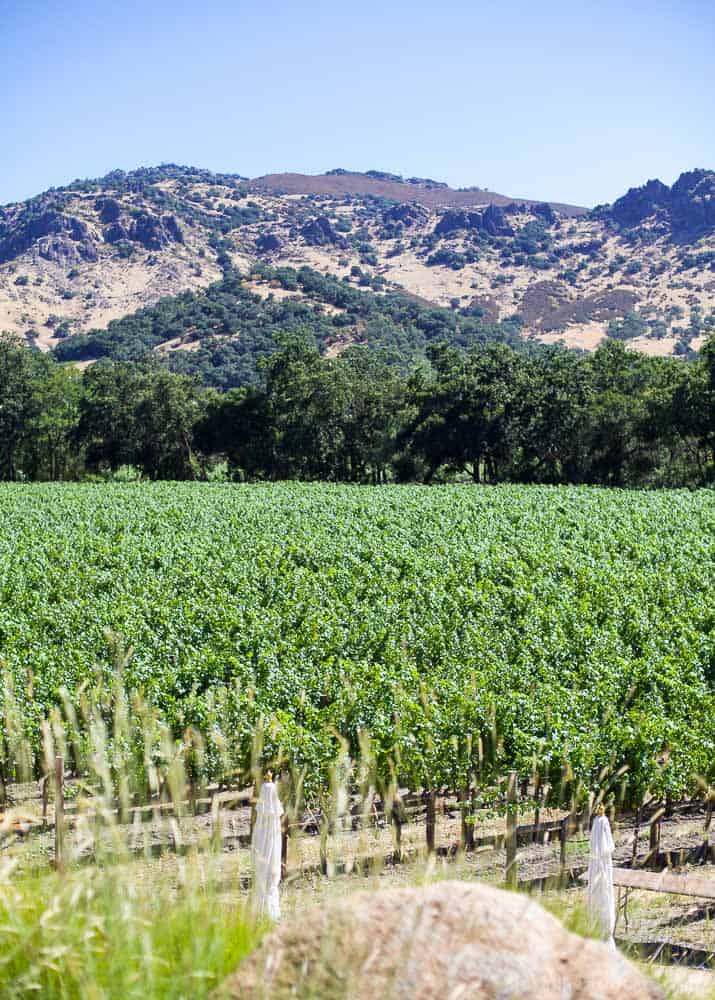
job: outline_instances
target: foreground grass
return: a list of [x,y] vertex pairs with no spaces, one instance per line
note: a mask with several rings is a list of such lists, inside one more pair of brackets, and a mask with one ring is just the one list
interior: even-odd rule
[[205,997],[260,940],[262,929],[254,924],[242,906],[224,902],[213,889],[202,886],[200,872],[189,863],[182,873],[180,884],[136,882],[123,868],[86,870],[62,877],[54,875],[12,880],[0,875],[0,998],[55,998],[144,1000]]
[[[198,856],[172,865],[171,871],[151,871],[131,863],[73,870],[64,876],[49,874],[20,877],[0,868],[0,998],[61,998],[69,1000],[155,1000],[205,998],[259,943],[265,928],[255,924],[233,892],[227,899],[225,879],[212,869],[211,858]],[[332,896],[369,888],[380,891],[380,878],[350,878],[325,881],[312,892],[301,886],[299,907],[294,907],[297,886],[284,890],[285,910],[296,918],[305,905],[324,905]],[[591,931],[582,898],[572,893],[539,897],[539,901],[574,933],[590,937]],[[660,981],[669,1000],[690,1000],[693,996],[715,1000],[708,983],[681,981],[666,970],[642,965],[644,973]],[[453,867],[432,863],[404,867],[399,884],[419,886],[455,875]]]

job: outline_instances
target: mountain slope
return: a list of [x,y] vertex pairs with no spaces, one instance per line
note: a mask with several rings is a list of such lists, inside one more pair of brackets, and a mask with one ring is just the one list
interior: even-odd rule
[[305,267],[298,270],[257,265],[247,280],[230,270],[224,279],[200,291],[186,291],[109,324],[107,331],[94,331],[62,340],[54,350],[59,360],[83,364],[104,358],[133,361],[154,350],[175,371],[196,376],[205,385],[226,389],[256,381],[260,360],[275,351],[281,339],[289,334],[312,335],[322,353],[332,357],[351,344],[380,350],[391,363],[404,368],[423,355],[428,345],[443,342],[465,349],[487,341],[498,341],[516,346],[520,341],[518,324],[514,322],[493,323],[481,313],[469,316],[423,304],[414,297],[394,292],[382,295],[352,287],[335,278]]
[[[399,176],[376,170],[360,173],[338,168],[321,175],[313,176],[289,173],[267,175],[242,183],[242,189],[254,193],[273,195],[315,195],[324,197],[355,196],[371,196],[403,203],[417,203],[429,208],[451,207],[468,208],[493,204],[505,207],[517,199],[476,187],[455,190],[443,182],[414,177],[406,180]],[[551,202],[551,206],[566,217],[583,215],[587,213],[587,208]],[[532,201],[525,201],[527,205],[539,204]]]
[[[360,174],[338,169],[316,178],[287,173],[257,179],[167,164],[70,184],[0,210],[0,326],[46,349],[177,294],[211,286],[236,269],[246,275],[257,263],[317,270],[372,294],[401,293],[492,325],[519,318],[523,337],[591,349],[608,334],[650,353],[685,353],[698,347],[715,323],[715,172],[697,169],[681,176],[671,188],[655,180],[592,212],[575,206],[520,201],[479,189],[456,191],[429,179],[404,179],[378,171]],[[299,298],[305,294],[262,279],[247,282],[253,295]],[[154,350],[196,350],[179,323]],[[344,335],[327,348],[335,351],[361,337],[357,325],[346,324]],[[238,334],[238,326],[221,334],[226,340]]]

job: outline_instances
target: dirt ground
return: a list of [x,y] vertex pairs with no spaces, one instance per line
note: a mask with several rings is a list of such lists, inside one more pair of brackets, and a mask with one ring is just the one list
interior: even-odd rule
[[[403,863],[393,864],[394,830],[388,824],[336,830],[326,842],[327,874],[320,874],[320,837],[315,834],[294,835],[289,838],[287,873],[282,886],[282,907],[285,914],[296,913],[319,902],[362,889],[404,886],[441,878],[502,882],[504,875],[505,851],[486,846],[466,854],[457,850],[461,823],[455,811],[437,815],[436,842],[439,853],[427,858],[425,851],[425,826],[422,818],[403,826],[402,834]],[[187,855],[201,857],[202,877],[213,884],[227,901],[247,900],[250,890],[249,807],[220,810],[220,844],[211,814],[141,821],[138,815],[132,824],[111,823],[99,830],[92,819],[77,819],[67,837],[68,850],[78,863],[90,863],[102,854],[121,857],[139,883],[164,878],[179,888]],[[631,944],[669,943],[715,954],[715,905],[704,900],[647,892],[631,892],[628,929],[621,920],[615,933],[619,941]],[[518,849],[518,877],[521,890],[540,893],[545,903],[554,900],[567,912],[585,905],[586,888],[577,878],[588,863],[588,834],[577,831],[567,843],[567,876],[557,887],[560,865],[558,838]],[[21,868],[42,868],[50,862],[53,849],[53,830],[49,828],[26,837],[8,836],[0,843],[0,857],[14,857]],[[663,819],[660,849],[673,851],[697,846],[703,842],[703,814]],[[715,972],[696,973],[690,968],[657,965],[681,996],[708,997],[715,988]],[[615,866],[631,863],[634,829],[627,821],[614,827]],[[35,786],[15,790],[16,811],[27,817],[39,815]],[[485,816],[475,827],[475,838],[503,833],[503,818]],[[712,877],[713,866],[692,865],[683,869],[698,877]],[[641,856],[648,851],[648,826],[639,831],[638,852]],[[543,823],[565,815],[557,812],[541,814]],[[519,824],[532,822],[532,813],[520,814]]]

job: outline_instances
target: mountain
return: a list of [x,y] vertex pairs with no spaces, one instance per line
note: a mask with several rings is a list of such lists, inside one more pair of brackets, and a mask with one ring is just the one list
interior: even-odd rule
[[[361,174],[338,168],[320,176],[277,174],[254,179],[170,164],[79,181],[0,209],[0,326],[61,357],[87,363],[102,355],[131,356],[152,349],[181,369],[221,367],[221,357],[249,354],[228,381],[249,379],[258,356],[271,350],[274,333],[297,324],[313,328],[323,349],[336,353],[350,343],[374,342],[405,358],[424,347],[412,314],[432,333],[442,325],[454,342],[467,344],[484,337],[517,338],[591,349],[608,335],[650,354],[685,354],[698,349],[715,324],[715,171],[689,170],[670,187],[656,180],[630,190],[610,206],[582,207],[512,198],[479,188],[455,190],[436,180],[402,177],[376,170]],[[323,286],[309,274],[339,279]],[[201,352],[201,364],[180,355]]]
[[[468,208],[492,204],[503,206],[511,204],[515,199],[477,187],[454,190],[445,183],[429,179],[413,177],[406,179],[400,176],[376,170],[360,173],[337,167],[323,175],[312,176],[289,173],[266,175],[244,183],[241,187],[252,193],[274,195],[314,195],[329,198],[344,196],[372,196],[402,203],[417,203],[429,208]],[[553,202],[551,206],[566,217],[586,215],[586,208]],[[525,201],[526,205],[535,205],[539,202]]]

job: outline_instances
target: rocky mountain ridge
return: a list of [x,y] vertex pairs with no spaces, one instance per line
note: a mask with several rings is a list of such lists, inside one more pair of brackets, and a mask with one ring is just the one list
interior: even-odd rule
[[[314,178],[291,173],[254,179],[165,164],[70,184],[0,210],[0,326],[45,349],[180,292],[202,289],[236,269],[248,278],[258,264],[311,268],[378,295],[398,291],[466,316],[478,314],[489,321],[519,320],[523,337],[591,349],[606,336],[615,336],[648,353],[685,354],[697,349],[715,325],[715,171],[695,170],[683,174],[671,187],[653,180],[592,211],[575,206],[519,200],[476,188],[457,191],[433,179],[404,178],[378,170],[360,174],[339,168]],[[302,293],[257,280],[252,283],[258,295],[301,297]],[[360,341],[360,329],[341,330],[341,344]],[[171,350],[192,349],[179,340]]]
[[655,232],[686,242],[702,234],[706,234],[715,228],[715,172],[702,169],[697,169],[682,174],[670,188],[658,180],[650,180],[643,186],[631,189],[611,206],[601,206],[594,210],[593,215],[628,229],[634,229],[650,218],[653,223],[650,228],[651,234]]

